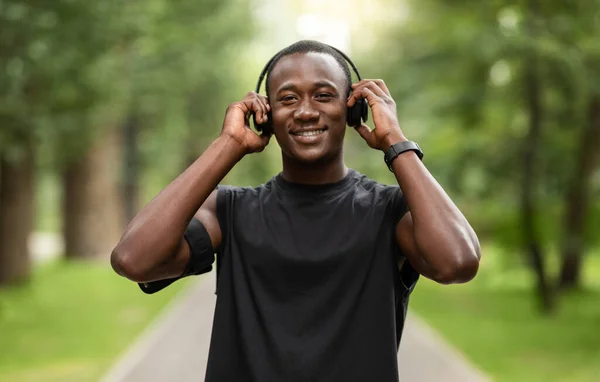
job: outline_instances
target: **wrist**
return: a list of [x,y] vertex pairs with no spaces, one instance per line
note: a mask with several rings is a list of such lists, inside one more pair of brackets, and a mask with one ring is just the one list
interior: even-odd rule
[[234,157],[238,160],[241,160],[248,152],[248,151],[244,144],[234,137],[228,134],[220,134],[215,141],[215,142],[221,149]]
[[384,153],[394,144],[395,144],[399,142],[404,142],[409,140],[403,135],[401,131],[393,131],[395,132],[391,132],[384,137],[381,141],[380,150],[384,152]]
[[394,144],[385,152],[384,157],[384,161],[388,167],[391,172],[394,172],[392,165],[396,158],[401,155],[408,151],[413,151],[421,161],[423,157],[423,153],[417,142],[408,141],[401,141]]

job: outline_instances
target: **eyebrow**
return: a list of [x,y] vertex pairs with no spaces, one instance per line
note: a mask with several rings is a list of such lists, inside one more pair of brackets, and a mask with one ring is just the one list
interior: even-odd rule
[[[315,88],[329,87],[333,88],[337,90],[337,88],[334,83],[326,80],[321,80],[323,81],[317,81],[311,85]],[[278,89],[277,93],[284,91],[291,90],[295,90],[297,87],[296,83],[291,82],[287,82],[289,83],[286,83]]]

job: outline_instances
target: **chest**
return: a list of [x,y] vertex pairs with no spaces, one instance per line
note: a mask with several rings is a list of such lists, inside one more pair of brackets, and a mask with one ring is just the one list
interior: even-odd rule
[[321,199],[284,200],[275,198],[247,204],[242,208],[236,209],[233,231],[240,263],[251,273],[276,284],[297,285],[309,284],[318,285],[344,275],[355,275],[370,267],[374,261],[390,255],[393,228],[384,209],[369,199],[369,194],[361,197],[345,197],[333,200]]

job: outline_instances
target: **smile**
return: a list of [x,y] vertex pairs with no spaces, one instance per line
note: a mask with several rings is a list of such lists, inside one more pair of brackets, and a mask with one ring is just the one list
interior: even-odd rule
[[318,129],[320,130],[302,131],[292,133],[292,135],[299,136],[316,136],[321,134],[325,132],[327,130],[325,129]]

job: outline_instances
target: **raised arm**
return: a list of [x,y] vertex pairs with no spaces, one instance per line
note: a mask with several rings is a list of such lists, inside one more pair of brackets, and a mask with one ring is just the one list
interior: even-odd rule
[[[398,243],[409,262],[419,273],[442,284],[459,283],[469,281],[475,276],[478,270],[481,251],[477,236],[465,217],[419,159],[414,152],[408,151],[401,154],[393,160],[392,166],[397,182],[401,187],[410,211],[401,219],[396,228],[396,237]],[[366,99],[371,108],[375,127],[372,131],[365,125],[356,128],[358,132],[372,148],[385,152],[395,143],[407,140],[400,128],[396,114],[396,106],[383,80],[365,80],[353,85],[353,91],[348,102],[349,107],[361,98]]]
[[269,141],[270,136],[258,135],[249,128],[249,118],[254,113],[259,124],[265,121],[269,107],[266,97],[250,92],[242,101],[231,104],[227,110],[221,133],[195,162],[164,189],[144,208],[131,221],[111,255],[111,263],[114,270],[119,274],[133,281],[146,282],[181,276],[190,257],[190,248],[183,236],[187,226],[194,216],[202,222],[208,232],[214,249],[219,247],[221,240],[221,233],[216,214],[216,186],[242,157],[249,153],[262,151]]

